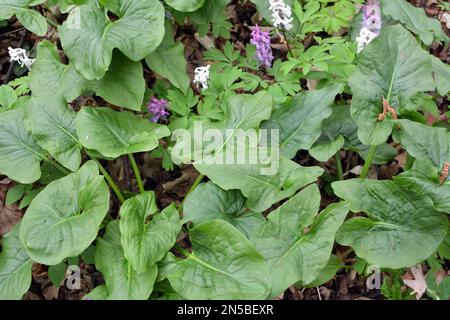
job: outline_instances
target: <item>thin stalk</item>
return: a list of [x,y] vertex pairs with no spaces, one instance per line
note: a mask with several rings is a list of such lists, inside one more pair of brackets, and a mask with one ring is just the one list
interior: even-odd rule
[[134,157],[133,154],[128,154],[128,157],[130,161],[134,174],[136,178],[139,190],[142,195],[145,191],[142,179],[136,162]]
[[283,28],[282,33],[285,39],[287,46],[288,50],[292,57],[293,57],[292,49],[291,48],[287,37],[286,36],[286,32]]
[[199,175],[191,187],[183,200],[177,209],[180,214],[183,209],[183,206],[186,199],[189,194],[192,193],[201,182],[203,180],[204,176],[203,174],[199,174]]
[[187,258],[192,255],[190,252],[176,244],[174,245],[174,249],[178,251],[178,252],[182,254]]
[[335,159],[337,171],[337,176],[338,180],[344,180],[343,171],[343,169],[340,156],[339,151],[335,154]]
[[67,175],[71,173],[69,170],[60,165],[55,161],[47,158],[44,158],[43,160],[65,175]]
[[112,178],[107,171],[100,163],[96,158],[91,158],[97,165],[99,168],[99,169],[104,176],[111,188],[116,195],[119,200],[122,204],[125,202],[125,199],[120,190],[113,180]]
[[360,175],[360,178],[365,179],[367,176],[371,165],[375,154],[376,153],[377,147],[376,145],[371,145],[368,155],[363,168]]
[[60,27],[59,26],[58,24],[47,17],[46,16],[46,21],[51,25],[56,28]]

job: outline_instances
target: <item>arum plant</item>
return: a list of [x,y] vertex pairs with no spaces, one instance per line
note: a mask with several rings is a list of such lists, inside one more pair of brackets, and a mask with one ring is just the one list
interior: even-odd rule
[[[0,299],[21,299],[33,283],[32,264],[44,265],[55,288],[64,284],[66,267],[82,262],[102,274],[102,284],[82,291],[82,299],[102,300],[195,299],[274,299],[291,290],[330,286],[342,268],[362,274],[376,267],[399,283],[384,282],[382,291],[389,299],[408,269],[430,288],[415,293],[446,299],[445,280],[438,284],[433,274],[446,274],[449,255],[448,214],[450,210],[450,140],[446,99],[450,91],[450,67],[423,48],[435,41],[449,42],[438,22],[403,0],[368,0],[357,14],[354,0],[327,1],[253,0],[254,5],[232,2],[237,16],[230,20],[225,14],[228,2],[224,0],[11,1],[0,0],[0,19],[16,18],[23,27],[43,37],[48,25],[39,13],[55,7],[66,14],[55,17],[61,25],[47,38],[23,37],[37,42],[34,49],[29,46],[9,50],[15,80],[0,86],[0,173],[5,176],[7,206],[19,201],[24,213],[14,226],[1,223]],[[228,26],[249,9],[253,17],[255,6],[261,19],[231,37]],[[271,39],[270,29],[276,29],[289,36],[291,53],[286,56]],[[373,165],[393,169],[380,171],[375,179],[365,179]],[[7,20],[5,29],[16,28],[16,20]],[[423,266],[431,270],[426,276],[419,274]],[[206,51],[194,50],[198,46],[212,47]],[[359,175],[354,167],[365,162]],[[170,185],[178,184],[176,192],[170,190]],[[153,157],[162,158],[162,166]]]

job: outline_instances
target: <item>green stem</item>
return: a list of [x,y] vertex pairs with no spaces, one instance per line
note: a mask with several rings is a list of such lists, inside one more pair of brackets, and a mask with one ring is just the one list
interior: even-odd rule
[[376,145],[371,145],[368,155],[363,168],[360,175],[360,178],[365,179],[367,176],[371,165],[375,154],[376,153],[377,147]]
[[182,254],[187,258],[192,255],[191,254],[191,253],[185,249],[176,244],[174,245],[174,249],[178,251],[178,252]]
[[183,209],[183,206],[186,199],[189,194],[192,193],[201,182],[203,180],[204,176],[203,174],[199,174],[199,175],[189,190],[185,197],[181,203],[178,208],[178,211],[180,214]]
[[128,154],[128,157],[130,161],[134,174],[136,178],[139,190],[142,195],[145,191],[142,179],[136,162],[134,157],[133,154]]
[[60,165],[55,161],[47,158],[44,158],[43,160],[52,166],[65,175],[67,175],[71,173],[69,170]]
[[339,152],[339,150],[335,155],[336,166],[337,170],[337,176],[338,180],[344,180],[343,171],[341,160]]
[[47,17],[46,16],[46,21],[51,25],[56,28],[60,27],[59,26],[58,24]]
[[106,170],[100,163],[96,158],[91,158],[97,165],[99,168],[99,169],[104,176],[111,188],[116,195],[119,200],[122,204],[125,202],[125,199],[118,187],[115,183],[112,178]]

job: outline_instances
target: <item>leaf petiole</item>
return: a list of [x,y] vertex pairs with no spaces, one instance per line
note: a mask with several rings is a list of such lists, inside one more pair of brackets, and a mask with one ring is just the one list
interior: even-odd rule
[[361,172],[360,177],[361,179],[365,179],[367,176],[371,165],[375,154],[377,149],[377,146],[375,145],[371,145],[367,158],[364,164],[364,166]]
[[121,203],[122,205],[125,201],[125,199],[120,190],[113,180],[112,178],[106,170],[96,158],[91,157],[92,160],[96,163],[99,168],[99,169],[107,181],[113,191],[114,192]]
[[203,174],[199,174],[199,175],[191,187],[181,203],[177,209],[177,210],[180,214],[183,209],[183,206],[186,199],[189,194],[192,193],[201,182],[205,176]]
[[134,157],[133,154],[128,154],[128,157],[130,161],[135,177],[137,182],[140,193],[142,194],[146,191],[145,190],[141,176],[136,162]]

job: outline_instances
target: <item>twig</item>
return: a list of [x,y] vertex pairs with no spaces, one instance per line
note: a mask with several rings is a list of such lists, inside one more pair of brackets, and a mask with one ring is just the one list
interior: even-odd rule
[[5,37],[7,36],[23,30],[26,28],[24,27],[20,27],[20,28],[4,33],[0,35],[0,37]]
[[[11,61],[11,63],[8,69],[4,82],[4,84],[7,84],[11,78],[14,66],[14,62]],[[18,48],[21,48],[24,44],[26,36],[27,31],[26,29],[22,30],[22,31],[20,40],[18,44]]]

